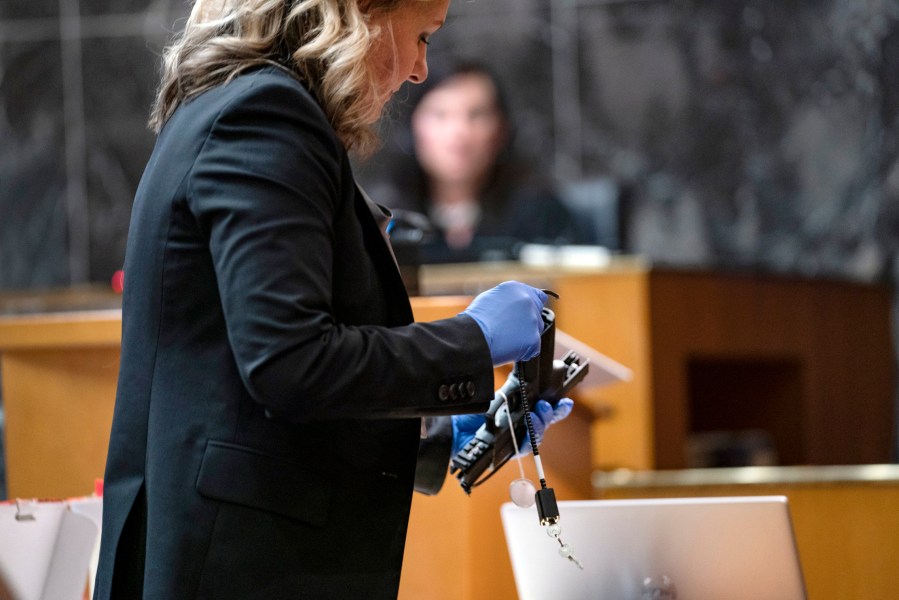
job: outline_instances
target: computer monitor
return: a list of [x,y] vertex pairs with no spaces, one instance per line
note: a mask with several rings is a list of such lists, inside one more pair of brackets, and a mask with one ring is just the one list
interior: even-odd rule
[[639,600],[661,599],[694,600],[805,600],[806,594],[786,497],[780,496],[574,501],[559,501],[561,540],[570,546],[575,557],[583,564],[583,570],[559,554],[560,546],[539,523],[536,507],[524,509],[507,502],[501,508],[501,516],[520,600],[580,599]]

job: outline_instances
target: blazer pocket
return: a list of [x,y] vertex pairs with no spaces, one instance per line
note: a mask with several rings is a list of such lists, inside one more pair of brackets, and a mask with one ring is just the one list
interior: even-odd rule
[[320,527],[325,526],[331,492],[330,485],[318,475],[310,472],[287,460],[251,448],[228,443],[210,440],[207,444],[196,483],[196,489],[204,497],[266,511]]

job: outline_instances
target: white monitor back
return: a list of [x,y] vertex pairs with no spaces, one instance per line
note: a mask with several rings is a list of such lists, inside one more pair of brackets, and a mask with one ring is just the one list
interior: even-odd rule
[[[782,496],[626,500],[559,501],[561,537],[583,565],[583,570],[559,555],[559,542],[549,537],[539,522],[535,506],[525,510],[507,502],[500,510],[520,600],[585,599],[632,600],[666,599],[689,600],[806,600],[805,589],[786,498]],[[665,577],[672,583],[677,596],[661,591]],[[643,587],[648,577],[651,585]]]

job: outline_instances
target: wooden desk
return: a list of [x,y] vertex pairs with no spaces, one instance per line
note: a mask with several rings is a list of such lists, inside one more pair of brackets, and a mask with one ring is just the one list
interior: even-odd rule
[[895,573],[899,551],[899,465],[865,465],[861,466],[782,467],[757,467],[726,469],[597,473],[594,478],[597,496],[605,499],[766,495],[784,495],[788,498],[793,525],[809,598],[816,600],[895,598]]
[[[557,290],[563,299],[553,304],[559,327],[634,370],[633,380],[577,396],[592,411],[591,462],[594,468],[668,469],[689,467],[687,445],[694,434],[718,430],[763,429],[774,440],[780,464],[862,464],[890,462],[894,445],[895,354],[890,333],[891,289],[887,286],[778,277],[658,270],[631,259],[622,259],[603,269],[534,268],[515,264],[486,265],[433,265],[422,268],[419,282],[425,295],[458,293],[464,299],[500,281],[515,278]],[[51,348],[46,345],[27,350],[31,334],[21,329],[38,325],[37,317],[0,317],[0,362],[12,351],[35,362],[43,352],[44,371],[53,369]],[[85,361],[81,374],[100,369],[107,375],[115,354],[102,354],[115,341],[72,338],[61,332],[55,342],[62,353],[80,349],[101,355],[68,359]],[[76,332],[75,320],[89,328],[106,317],[91,312],[69,313],[68,331]],[[423,310],[428,298],[415,298],[416,310]],[[13,472],[10,493],[21,491]],[[58,379],[70,391],[74,382]],[[36,387],[33,395],[48,397]],[[11,362],[9,369],[25,368]]]
[[5,451],[8,497],[64,497],[91,494],[94,480],[103,476],[117,380],[121,329],[120,310],[106,310],[35,315],[6,316],[0,319],[0,374],[5,421]]
[[780,465],[825,465],[883,463],[892,460],[894,440],[895,355],[891,338],[891,290],[889,286],[783,277],[654,269],[630,258],[601,269],[530,268],[521,266],[435,265],[424,267],[420,277],[423,294],[450,293],[454,288],[472,294],[511,277],[556,290],[562,299],[553,305],[559,327],[632,369],[633,380],[582,397],[593,410],[592,463],[596,468],[669,469],[689,467],[687,448],[693,434],[715,431],[763,430],[773,438]]

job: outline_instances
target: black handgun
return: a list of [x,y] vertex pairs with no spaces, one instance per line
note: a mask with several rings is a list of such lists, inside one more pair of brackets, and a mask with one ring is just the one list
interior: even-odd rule
[[[555,339],[555,316],[552,310],[543,307],[544,330],[541,336],[540,354],[528,361],[517,363],[504,384],[496,393],[485,414],[486,419],[471,441],[452,458],[450,472],[455,476],[466,493],[487,479],[520,450],[514,444],[521,444],[527,434],[526,413],[541,398],[554,406],[569,393],[572,388],[584,378],[588,371],[588,360],[582,358],[572,351],[567,352],[561,359],[553,359]],[[507,403],[509,412],[500,409]]]

